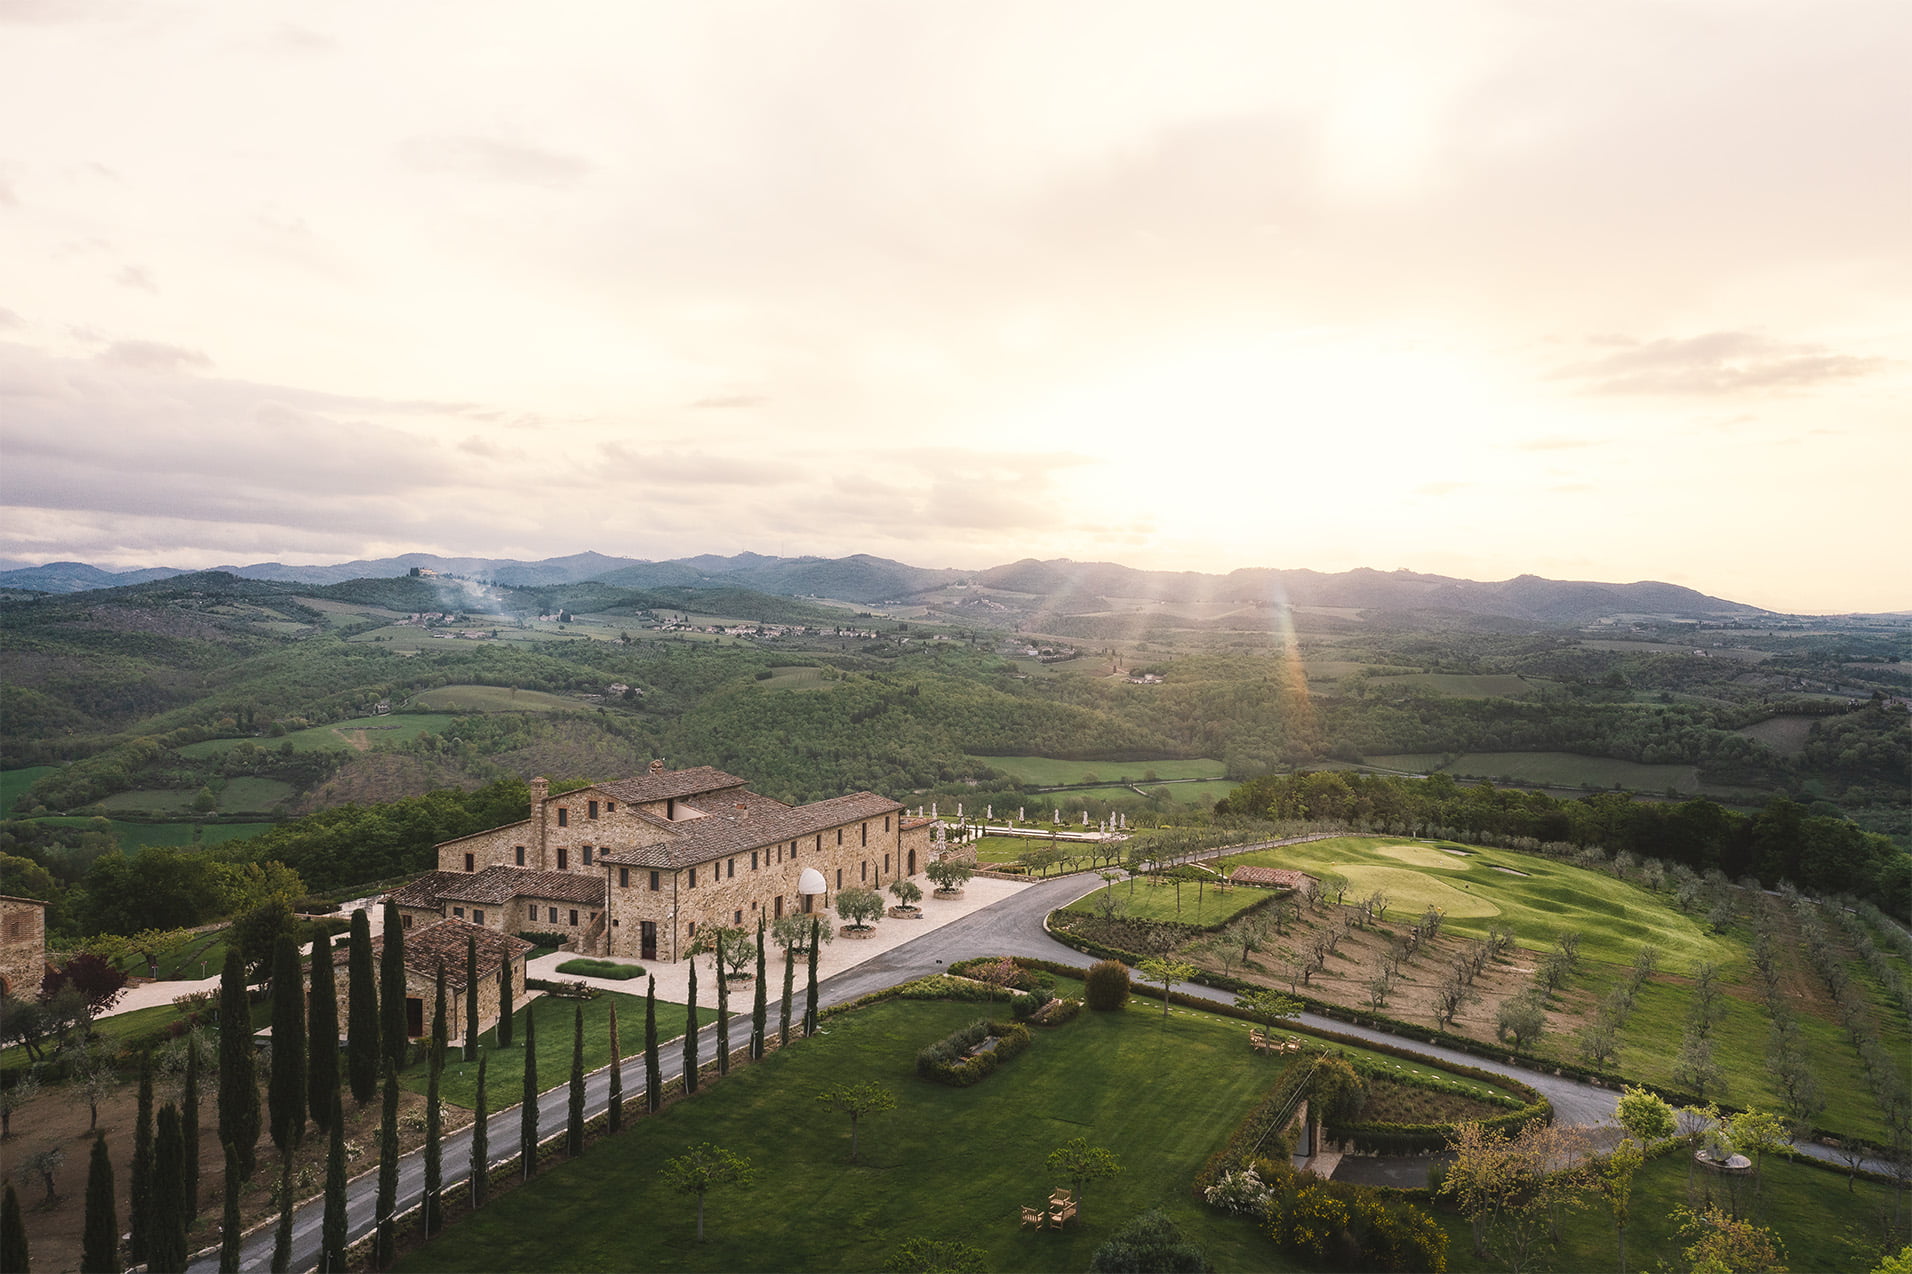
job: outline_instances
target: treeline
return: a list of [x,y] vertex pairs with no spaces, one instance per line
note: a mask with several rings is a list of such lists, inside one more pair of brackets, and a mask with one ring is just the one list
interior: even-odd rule
[[1444,774],[1415,779],[1334,771],[1263,777],[1242,785],[1216,805],[1216,814],[1291,822],[1324,822],[1389,833],[1589,847],[1681,864],[1701,873],[1716,869],[1733,878],[1756,877],[1769,888],[1785,881],[1816,895],[1848,894],[1878,899],[1903,918],[1912,918],[1912,857],[1884,836],[1866,832],[1846,819],[1814,814],[1797,802],[1777,797],[1757,814],[1741,815],[1705,799],[1676,802],[1639,801],[1624,793],[1601,793],[1570,800],[1482,783],[1463,786]]

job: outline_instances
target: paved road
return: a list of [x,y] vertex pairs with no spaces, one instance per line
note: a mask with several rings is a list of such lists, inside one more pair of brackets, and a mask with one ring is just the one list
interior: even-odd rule
[[[1088,873],[1037,882],[1011,896],[820,982],[818,999],[823,1007],[845,1003],[904,981],[942,971],[951,962],[981,954],[1025,955],[1085,969],[1094,959],[1051,939],[1042,924],[1047,913],[1103,885],[1098,876]],[[1545,1094],[1563,1123],[1590,1125],[1611,1124],[1616,1095],[1613,1090],[1488,1060],[1422,1041],[1305,1014],[1299,1019],[1307,1027],[1407,1048],[1431,1060],[1453,1062],[1515,1077]],[[295,1211],[293,1270],[310,1270],[317,1266],[323,1205],[315,1199]],[[348,1231],[354,1241],[373,1230],[377,1173],[375,1168],[348,1183]],[[494,1161],[516,1156],[519,1139],[520,1108],[515,1105],[489,1118],[489,1147]],[[448,1188],[462,1182],[469,1172],[471,1140],[468,1129],[447,1136],[442,1143],[442,1177]],[[563,1135],[568,1117],[568,1085],[560,1085],[539,1097],[539,1125],[542,1136]],[[416,1207],[422,1192],[422,1153],[414,1151],[400,1161],[398,1210]],[[270,1223],[250,1236],[241,1253],[243,1269],[267,1269],[275,1236]],[[587,1118],[608,1107],[609,1069],[587,1076]],[[643,1096],[642,1059],[626,1060],[623,1075],[627,1100]],[[681,1044],[661,1049],[662,1071],[667,1082],[682,1074]],[[1219,1003],[1232,1003],[1232,994],[1190,984],[1188,994]],[[218,1266],[215,1250],[188,1267],[196,1274],[214,1274]],[[700,1034],[700,1058],[715,1056],[715,1025]],[[1823,1146],[1800,1146],[1799,1151],[1833,1162],[1837,1157]],[[733,1020],[732,1042],[741,1040]]]

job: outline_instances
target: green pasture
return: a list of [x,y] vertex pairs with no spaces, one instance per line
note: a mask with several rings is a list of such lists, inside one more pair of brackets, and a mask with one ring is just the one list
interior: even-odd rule
[[780,690],[812,690],[825,689],[834,684],[825,680],[822,668],[814,666],[783,666],[770,669],[772,675],[756,683],[762,688]]
[[[1206,927],[1222,924],[1268,897],[1268,890],[1238,886],[1221,889],[1213,879],[1199,887],[1195,881],[1184,882],[1178,890],[1174,882],[1160,877],[1146,876],[1132,881],[1118,881],[1105,888],[1122,901],[1122,915],[1148,920],[1173,921]],[[1064,910],[1091,915],[1101,915],[1099,899],[1105,890],[1098,890],[1068,905]]]
[[219,811],[227,813],[269,812],[277,808],[294,795],[295,789],[285,781],[249,776],[229,778],[218,793]]
[[1558,861],[1511,851],[1448,843],[1391,842],[1383,838],[1339,837],[1226,857],[1225,866],[1254,864],[1340,874],[1350,879],[1349,899],[1361,898],[1378,888],[1388,893],[1388,919],[1410,923],[1430,904],[1446,910],[1449,931],[1482,937],[1493,922],[1506,923],[1521,945],[1542,950],[1563,929],[1582,933],[1582,958],[1630,966],[1641,942],[1654,942],[1662,951],[1661,968],[1680,973],[1703,961],[1725,963],[1742,957],[1737,943],[1706,933],[1699,922],[1674,910],[1660,897],[1640,887]]
[[135,789],[115,793],[99,801],[98,805],[108,813],[160,814],[165,815],[190,813],[197,789]]
[[221,755],[242,743],[251,743],[261,748],[275,749],[288,742],[298,752],[374,749],[388,744],[410,742],[425,734],[442,731],[454,719],[453,715],[440,713],[398,713],[384,716],[368,716],[290,732],[279,738],[244,737],[206,740],[181,747],[178,751],[184,756],[198,758]]
[[1696,766],[1680,764],[1649,764],[1564,752],[1472,752],[1462,755],[1442,769],[1457,776],[1476,776],[1496,779],[1505,776],[1514,781],[1541,786],[1608,788],[1616,786],[1634,791],[1657,792],[1672,788],[1690,796],[1701,789]]
[[20,794],[41,778],[56,772],[58,767],[48,766],[32,766],[0,772],[0,818],[10,814],[14,803]]
[[[1040,1032],[1031,1048],[974,1089],[956,1089],[917,1079],[915,1052],[984,1013],[977,1003],[893,1001],[828,1019],[821,1035],[737,1071],[704,1091],[510,1192],[398,1263],[404,1270],[876,1270],[905,1238],[952,1239],[982,1247],[993,1270],[1084,1269],[1094,1249],[1136,1212],[1159,1206],[1199,1242],[1219,1269],[1293,1269],[1252,1227],[1211,1212],[1191,1198],[1188,1181],[1280,1074],[1283,1061],[1249,1054],[1243,1024],[1180,1010],[1165,1019],[1151,1001],[1135,1002],[1127,1013],[1085,1013],[1060,1029]],[[1019,1206],[1041,1204],[1063,1181],[1044,1166],[1049,1151],[1077,1136],[1113,1151],[1124,1171],[1084,1188],[1079,1224],[1061,1232],[1019,1229]],[[694,1206],[662,1187],[658,1166],[702,1141],[747,1155],[757,1171],[757,1186],[709,1196],[704,1243],[695,1241]],[[814,1095],[838,1084],[876,1082],[896,1094],[897,1108],[862,1120],[860,1164],[850,1164],[848,1121],[819,1107]],[[1171,1075],[1174,1099],[1164,1100],[1163,1080]],[[951,1151],[988,1146],[987,1154]]]
[[1442,753],[1406,753],[1402,754],[1378,754],[1366,756],[1366,760],[1369,765],[1386,769],[1406,771],[1419,774],[1432,771],[1441,767],[1446,755]]
[[[610,1064],[609,1017],[614,1005],[619,1019],[619,1053],[637,1059],[635,1076],[627,1069],[627,1089],[642,1086],[646,997],[605,991],[588,1001],[543,994],[515,1012],[513,1042],[509,1049],[498,1048],[495,1027],[480,1034],[480,1049],[491,1055],[487,1071],[488,1103],[493,1110],[516,1104],[522,1093],[526,1013],[536,1014],[538,1073],[541,1091],[568,1081],[576,1010],[582,1005],[584,1020],[584,1066],[587,1073]],[[459,1048],[452,1048],[441,1076],[441,1094],[446,1102],[467,1108],[475,1107],[478,1061],[464,1062]],[[659,1000],[656,1006],[659,1040],[682,1040],[688,1006]],[[740,1026],[733,987],[732,1047],[748,1042],[753,986],[745,982]],[[423,1056],[399,1074],[402,1086],[422,1094],[428,1085],[428,1065]],[[699,1003],[699,1025],[716,1020],[714,985],[707,1004]],[[792,1016],[801,1018],[804,990],[798,986]],[[770,1010],[771,1029],[775,1029],[781,985]],[[452,1038],[462,1037],[463,1022],[447,1023]]]
[[1768,718],[1737,730],[1738,734],[1755,739],[1783,755],[1796,755],[1803,750],[1808,735],[1813,725],[1823,719],[1815,716],[1795,714],[1786,714]]
[[1077,761],[1028,756],[974,756],[967,758],[996,770],[1019,782],[1036,787],[1095,782],[1145,782],[1151,773],[1156,779],[1186,778],[1221,778],[1227,770],[1221,761],[1210,759],[1131,761]]
[[1412,687],[1458,698],[1521,698],[1530,697],[1552,682],[1542,679],[1531,679],[1515,674],[1478,674],[1411,673],[1403,675],[1372,676],[1370,685]]
[[579,700],[536,690],[480,685],[448,685],[419,693],[410,700],[412,704],[438,712],[477,712],[481,713],[518,712],[575,711],[586,706]]

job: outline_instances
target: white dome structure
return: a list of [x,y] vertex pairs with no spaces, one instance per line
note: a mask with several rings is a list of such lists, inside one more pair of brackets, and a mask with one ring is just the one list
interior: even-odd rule
[[823,874],[814,868],[806,868],[801,872],[797,887],[798,894],[802,896],[822,895],[827,893],[827,885]]

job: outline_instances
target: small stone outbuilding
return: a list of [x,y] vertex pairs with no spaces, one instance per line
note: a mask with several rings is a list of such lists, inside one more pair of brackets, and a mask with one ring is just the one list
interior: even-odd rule
[[[430,1033],[438,969],[442,963],[446,976],[448,1038],[462,1039],[466,1023],[468,938],[477,938],[477,999],[480,1032],[489,1029],[499,1017],[501,970],[509,968],[514,1006],[526,1003],[526,956],[533,944],[510,934],[461,919],[435,919],[403,930],[407,1032],[414,1039]],[[335,981],[341,1024],[349,1022],[349,949],[342,946],[334,949]],[[375,965],[383,960],[384,936],[373,938]]]
[[45,943],[45,902],[0,894],[0,997],[31,998],[39,993],[46,968]]

